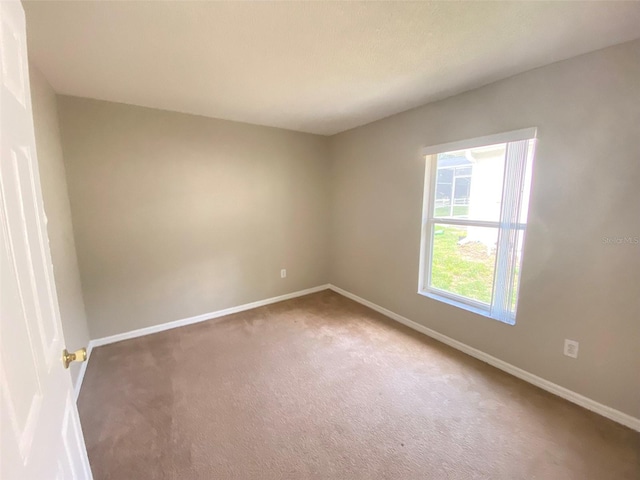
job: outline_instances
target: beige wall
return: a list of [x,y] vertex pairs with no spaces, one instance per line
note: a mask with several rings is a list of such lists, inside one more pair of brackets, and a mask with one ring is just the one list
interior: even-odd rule
[[[47,226],[58,299],[66,346],[70,351],[87,346],[89,338],[74,239],[73,230],[60,137],[56,99],[55,93],[42,75],[35,66],[30,65],[30,76],[33,114],[38,162],[45,210],[48,221]],[[72,378],[75,384],[81,364],[73,363],[70,367]]]
[[[58,97],[67,174],[83,288],[91,337],[97,338],[198,315],[324,284],[328,281],[327,251],[328,180],[327,140],[323,137],[120,104],[68,97]],[[280,279],[280,268],[287,268],[287,279]]]
[[[640,244],[606,245],[602,237],[640,237],[640,41],[636,41],[547,66],[331,137],[332,172],[331,255],[331,282],[357,295],[512,364],[631,415],[640,418]],[[420,155],[421,147],[522,128],[537,125],[539,135],[517,323],[514,327],[417,295],[422,198],[425,162]],[[579,359],[562,356],[564,338],[580,341]]]

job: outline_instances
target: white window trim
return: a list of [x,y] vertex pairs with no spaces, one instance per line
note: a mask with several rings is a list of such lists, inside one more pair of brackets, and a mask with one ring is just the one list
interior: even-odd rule
[[537,137],[537,127],[531,127],[523,129],[469,139],[440,144],[423,148],[421,152],[422,156],[432,155],[445,152],[468,149],[472,148],[498,144],[532,139]]
[[[437,172],[437,162],[429,159],[428,166],[425,170],[422,223],[421,235],[418,294],[490,318],[495,319],[509,325],[515,325],[515,317],[505,321],[498,319],[491,314],[491,305],[428,286],[428,281],[430,277],[432,264],[432,251],[431,244],[433,237],[433,229],[436,223],[497,228],[500,235],[501,221],[478,221],[463,219],[432,218],[435,205],[435,195]],[[503,143],[507,143],[533,139],[537,139],[537,126],[518,130],[436,145],[423,148],[421,152],[423,160],[427,162],[427,157],[441,153]],[[526,229],[526,224],[516,224],[515,229]],[[496,255],[496,263],[498,259]]]

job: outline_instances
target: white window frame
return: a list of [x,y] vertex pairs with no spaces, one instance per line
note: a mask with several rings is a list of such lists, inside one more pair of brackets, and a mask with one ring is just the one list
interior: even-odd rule
[[[498,293],[496,286],[501,284],[514,271],[505,266],[505,262],[500,260],[500,256],[505,256],[504,249],[509,247],[504,243],[509,241],[505,231],[523,232],[523,237],[526,236],[526,223],[510,223],[507,228],[501,214],[501,218],[497,221],[486,221],[470,220],[466,218],[441,218],[435,217],[435,198],[437,175],[437,155],[442,153],[504,143],[516,142],[526,140],[534,140],[534,149],[537,138],[537,127],[533,127],[513,131],[431,146],[422,149],[422,155],[426,163],[424,189],[420,255],[418,294],[512,325],[515,325],[515,312],[505,317],[504,313],[499,316],[493,313],[492,306],[495,302],[496,295],[504,295],[504,291]],[[498,228],[498,242],[496,256],[496,262],[491,305],[429,286],[431,276],[434,230],[435,224],[448,225]],[[507,184],[506,180],[503,185],[503,197]],[[505,173],[508,167],[505,163]],[[524,250],[524,237],[522,247]]]

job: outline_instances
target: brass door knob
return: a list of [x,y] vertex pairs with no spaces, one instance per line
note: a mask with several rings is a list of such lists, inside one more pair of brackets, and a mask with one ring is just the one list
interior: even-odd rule
[[87,355],[86,348],[82,348],[70,354],[65,347],[62,353],[62,358],[63,364],[65,369],[69,368],[70,363],[74,361],[83,362],[87,359]]

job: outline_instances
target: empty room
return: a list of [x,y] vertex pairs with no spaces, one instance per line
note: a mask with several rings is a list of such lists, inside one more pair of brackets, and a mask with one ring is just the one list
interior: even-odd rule
[[1,126],[0,215],[2,230],[0,297],[0,477],[4,480],[379,480],[467,479],[638,480],[640,474],[640,2],[325,1],[1,1],[0,6]]

